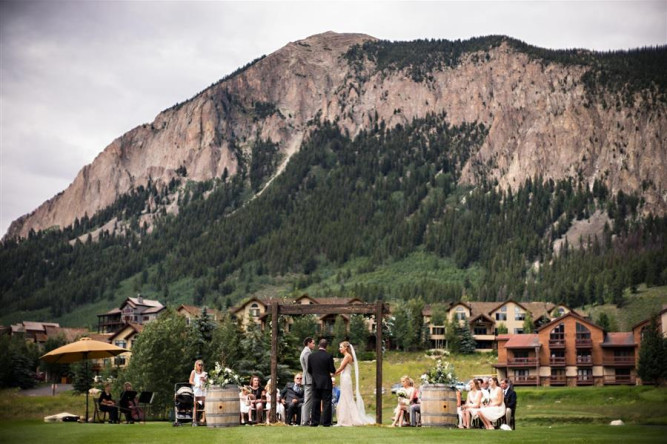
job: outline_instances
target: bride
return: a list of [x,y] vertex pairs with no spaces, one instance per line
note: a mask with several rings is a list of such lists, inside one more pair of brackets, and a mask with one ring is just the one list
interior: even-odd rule
[[[355,426],[371,424],[375,422],[374,418],[366,415],[363,401],[359,389],[359,374],[356,356],[353,346],[349,342],[345,341],[340,343],[339,350],[344,357],[335,375],[340,375],[340,397],[336,409],[337,421],[337,425],[342,426]],[[351,364],[354,363],[356,388],[356,402],[353,392],[351,373]]]

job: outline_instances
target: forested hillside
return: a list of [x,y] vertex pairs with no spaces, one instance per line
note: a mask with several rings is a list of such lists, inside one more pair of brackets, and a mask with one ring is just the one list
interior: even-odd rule
[[[150,233],[137,222],[147,194],[154,199],[166,198],[168,190],[150,186],[136,189],[107,210],[122,220],[133,221],[134,229],[123,235],[103,232],[98,241],[68,242],[73,234],[95,219],[86,219],[67,229],[33,233],[24,241],[6,240],[0,251],[0,286],[3,324],[21,319],[54,320],[89,303],[108,301],[111,309],[121,286],[130,281],[135,291],[164,302],[186,302],[225,308],[279,281],[287,284],[281,295],[306,287],[362,258],[364,266],[354,269],[360,275],[418,252],[449,260],[464,274],[473,269],[466,279],[425,284],[418,276],[400,287],[380,284],[345,286],[345,282],[316,296],[354,295],[366,300],[421,297],[427,302],[444,302],[462,297],[491,301],[508,299],[564,302],[574,307],[586,303],[623,302],[623,289],[645,283],[650,286],[667,284],[667,218],[639,215],[640,198],[620,192],[613,196],[601,182],[592,187],[574,179],[555,181],[536,177],[504,192],[491,182],[475,187],[457,185],[463,166],[482,144],[488,131],[482,123],[449,124],[445,113],[429,115],[389,129],[381,121],[352,139],[334,124],[312,121],[312,134],[278,177],[258,196],[252,191],[275,165],[274,155],[266,155],[259,161],[242,163],[240,173],[205,182],[188,182],[186,170],[181,175],[183,190],[179,215],[162,215]],[[581,239],[581,245],[568,245],[557,255],[552,244],[577,219],[585,219],[597,209],[607,212],[611,221],[600,237]],[[268,139],[256,143],[271,146]]]

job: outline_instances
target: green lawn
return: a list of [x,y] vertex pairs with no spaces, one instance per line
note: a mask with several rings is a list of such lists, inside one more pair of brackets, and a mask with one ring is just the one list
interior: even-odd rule
[[667,427],[629,425],[618,427],[594,424],[563,424],[556,421],[552,424],[520,426],[515,431],[464,430],[436,428],[393,428],[372,426],[351,428],[322,428],[275,426],[240,427],[215,429],[203,427],[175,427],[165,422],[151,422],[144,424],[124,425],[61,423],[45,423],[32,421],[0,421],[0,434],[3,443],[57,443],[106,444],[110,442],[135,443],[181,443],[186,442],[209,443],[240,443],[244,442],[281,443],[305,442],[312,443],[432,443],[484,442],[503,443],[542,443],[575,442],[596,443],[619,442],[663,442]]

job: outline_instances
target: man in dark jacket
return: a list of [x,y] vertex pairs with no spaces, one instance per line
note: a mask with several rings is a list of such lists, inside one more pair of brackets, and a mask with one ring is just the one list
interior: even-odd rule
[[[285,405],[286,415],[286,419],[285,421],[287,425],[300,425],[301,409],[304,402],[304,387],[302,383],[302,373],[296,373],[293,383],[288,383],[281,392],[281,398]],[[293,420],[296,414],[296,419],[294,422]]]
[[335,371],[333,356],[326,351],[328,343],[326,339],[321,339],[318,346],[318,351],[311,353],[308,358],[308,371],[311,375],[313,380],[313,401],[311,417],[311,426],[323,425],[324,427],[331,426],[332,420],[332,385],[331,378]]
[[517,398],[516,392],[514,391],[513,387],[508,379],[503,379],[501,382],[501,387],[503,391],[504,395],[504,399],[505,407],[511,409],[511,420],[509,426],[515,429],[515,417]]

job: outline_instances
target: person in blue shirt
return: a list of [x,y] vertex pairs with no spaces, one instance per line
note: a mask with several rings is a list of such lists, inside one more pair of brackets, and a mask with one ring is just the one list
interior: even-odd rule
[[340,397],[340,391],[339,387],[336,386],[335,377],[332,377],[332,410],[335,415],[336,409],[336,407]]

